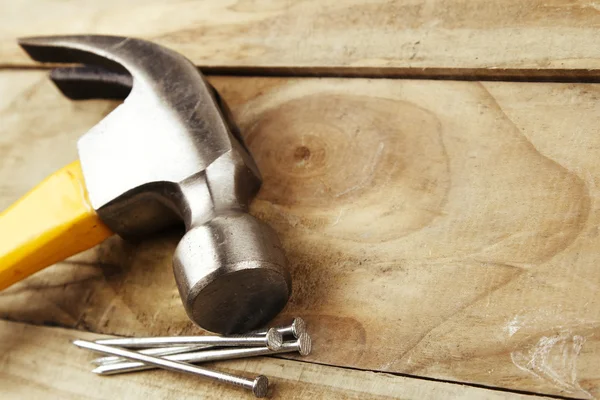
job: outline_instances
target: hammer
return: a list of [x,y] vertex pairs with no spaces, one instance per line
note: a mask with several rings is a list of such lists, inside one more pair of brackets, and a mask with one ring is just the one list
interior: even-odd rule
[[[190,319],[204,329],[224,334],[241,333],[264,325],[284,307],[291,293],[291,280],[283,250],[275,232],[267,225],[248,214],[249,203],[261,186],[260,173],[223,103],[193,64],[183,56],[164,47],[138,39],[110,36],[84,35],[24,38],[18,42],[36,62],[77,63],[97,66],[100,76],[107,77],[107,87],[132,87],[123,103],[78,140],[79,159],[53,174],[0,215],[0,290],[44,268],[101,242],[114,233],[126,239],[152,234],[182,221],[187,231],[178,244],[173,257],[174,274],[183,304]],[[89,96],[76,89],[76,80],[54,79],[59,89],[70,98],[82,98]],[[90,66],[71,69],[71,76],[77,76],[79,68],[89,76]],[[120,85],[114,83],[124,77],[126,83]],[[57,75],[69,69],[56,69]]]

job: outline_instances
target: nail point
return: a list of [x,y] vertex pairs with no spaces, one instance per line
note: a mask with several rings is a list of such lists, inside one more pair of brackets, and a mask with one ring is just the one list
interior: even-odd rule
[[92,372],[98,375],[103,375],[104,373],[104,366],[98,366],[92,370]]

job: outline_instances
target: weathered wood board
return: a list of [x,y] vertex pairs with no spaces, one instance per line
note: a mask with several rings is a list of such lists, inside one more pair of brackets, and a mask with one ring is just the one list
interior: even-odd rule
[[[600,397],[600,269],[599,203],[600,199],[600,110],[598,86],[579,84],[544,84],[342,79],[215,78],[210,79],[230,105],[266,181],[252,208],[253,214],[270,223],[279,233],[289,257],[295,292],[279,322],[298,314],[307,319],[314,337],[315,351],[307,360],[319,363],[406,374],[520,390],[577,397]],[[184,314],[171,273],[170,258],[181,232],[174,231],[137,243],[126,243],[115,237],[95,249],[50,268],[0,294],[0,317],[125,335],[196,333]],[[62,98],[40,72],[6,72],[0,73],[0,206],[5,208],[49,172],[76,158],[75,140],[118,103],[103,101],[72,102]]]
[[506,0],[497,2],[450,0],[369,1],[351,0],[328,2],[317,0],[286,1],[272,0],[226,0],[185,1],[129,0],[126,5],[118,0],[64,2],[41,0],[0,1],[0,66],[28,66],[33,64],[15,43],[18,37],[39,35],[108,33],[146,38],[180,51],[199,65],[217,68],[221,70],[274,71],[281,73],[325,73],[430,76],[438,75],[479,76],[599,76],[596,72],[600,66],[600,45],[597,39],[600,20],[600,5],[589,0]]
[[[43,398],[72,399],[88,398],[101,399],[113,399],[117,398],[138,399],[156,398],[165,399],[249,399],[253,396],[240,389],[233,388],[195,377],[163,371],[159,371],[102,377],[92,374],[90,361],[98,355],[77,348],[69,343],[75,339],[93,340],[101,335],[67,329],[39,327],[14,322],[0,321],[0,391],[3,399]],[[210,368],[250,378],[262,373],[270,378],[271,388],[268,397],[282,399],[391,399],[469,399],[510,400],[543,399],[537,396],[528,396],[460,385],[370,372],[351,370],[274,358],[262,358],[204,364]]]

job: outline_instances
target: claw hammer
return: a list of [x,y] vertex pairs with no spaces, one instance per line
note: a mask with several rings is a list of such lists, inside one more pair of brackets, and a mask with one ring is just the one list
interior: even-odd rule
[[[109,36],[86,35],[24,38],[19,41],[24,50],[36,61],[95,65],[102,71],[113,71],[116,76],[131,76],[132,89],[125,101],[78,140],[79,159],[53,174],[0,215],[0,290],[46,267],[97,244],[115,233],[126,239],[138,237],[159,231],[182,220],[187,230],[173,255],[173,269],[181,298],[190,319],[204,329],[224,334],[239,333],[264,325],[284,307],[291,293],[291,280],[283,250],[275,232],[267,225],[248,214],[249,203],[260,188],[261,176],[253,159],[213,90],[193,64],[180,54],[150,42],[137,39]],[[58,87],[68,94],[73,82]]]

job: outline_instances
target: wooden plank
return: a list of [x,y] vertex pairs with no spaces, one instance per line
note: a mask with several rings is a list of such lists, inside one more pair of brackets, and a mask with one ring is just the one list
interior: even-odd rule
[[[294,282],[293,297],[278,322],[299,314],[308,320],[316,343],[311,362],[392,372],[550,394],[581,397],[600,396],[600,303],[597,292],[600,281],[599,191],[600,111],[597,87],[585,85],[340,79],[225,78],[211,80],[229,103],[266,181],[252,208],[252,213],[278,230],[289,258]],[[171,272],[171,256],[181,233],[175,230],[134,244],[113,238],[97,248],[51,268],[0,294],[0,316],[10,319],[66,326],[117,334],[179,334],[197,332],[183,312]],[[0,207],[8,205],[50,171],[75,158],[75,140],[118,103],[101,101],[76,103],[63,99],[39,71],[0,73],[4,96],[0,117],[0,181],[2,185]]]
[[553,78],[568,76],[596,77],[600,62],[600,46],[597,40],[597,30],[600,23],[600,7],[596,3],[582,0],[506,0],[501,2],[448,0],[373,1],[347,0],[327,3],[317,0],[288,1],[264,0],[166,2],[155,0],[131,0],[125,6],[118,0],[67,2],[40,0],[22,0],[18,2],[1,2],[0,7],[3,23],[0,32],[0,66],[28,66],[33,64],[16,44],[16,38],[25,36],[82,33],[108,33],[146,38],[180,51],[200,66],[226,70],[274,73],[326,73],[353,75],[455,76],[506,77],[534,76]]
[[[242,390],[222,385],[195,377],[163,371],[159,371],[102,377],[92,374],[90,360],[97,355],[74,347],[70,342],[75,339],[94,340],[101,335],[58,328],[47,328],[0,320],[0,384],[3,399],[43,398],[48,399],[75,399],[79,398],[112,399],[116,398],[139,399],[155,398],[168,399],[249,399],[253,396]],[[455,384],[424,380],[386,374],[351,370],[281,359],[264,357],[251,359],[204,364],[208,367],[242,376],[251,377],[262,374],[270,378],[270,397],[285,399],[325,398],[332,399],[384,399],[388,398],[419,399],[436,398],[510,400],[541,398]]]

